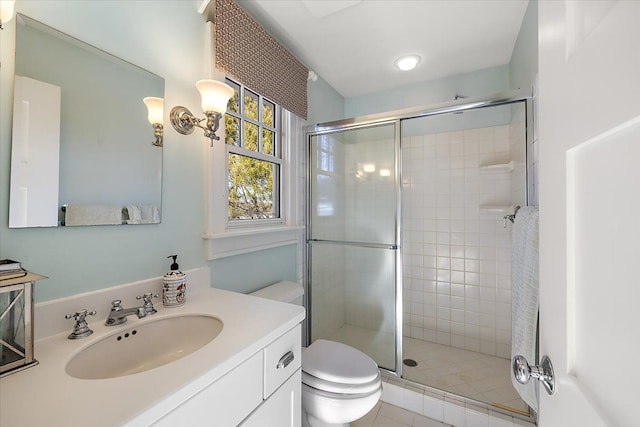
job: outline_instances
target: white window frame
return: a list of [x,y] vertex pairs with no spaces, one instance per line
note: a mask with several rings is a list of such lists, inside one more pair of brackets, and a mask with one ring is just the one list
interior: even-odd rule
[[[303,143],[303,121],[283,108],[277,106],[279,114],[275,114],[280,123],[279,135],[281,155],[280,206],[280,219],[228,221],[228,166],[227,153],[245,154],[247,150],[225,143],[224,125],[221,125],[217,133],[220,139],[213,142],[213,147],[208,147],[207,196],[207,231],[203,234],[207,250],[206,259],[211,260],[298,243],[304,229],[301,211],[302,177],[301,159]],[[251,151],[251,157],[261,158],[255,152]],[[273,157],[268,155],[269,161],[273,162]]]
[[[244,94],[247,90],[258,96],[258,110],[259,116],[257,120],[249,119],[247,115],[230,111],[225,113],[240,120],[240,139],[242,140],[244,136],[244,128],[243,123],[247,122],[258,127],[259,148],[257,152],[236,145],[226,144],[226,156],[227,160],[231,153],[279,165],[280,171],[279,176],[274,177],[274,186],[278,186],[277,193],[277,197],[273,199],[273,204],[277,206],[278,217],[265,219],[229,219],[227,214],[227,228],[237,228],[254,227],[262,225],[283,224],[283,182],[284,169],[282,129],[283,125],[282,114],[283,109],[279,105],[260,94],[235,81],[228,79],[239,87],[239,105],[241,112],[244,108]],[[274,147],[274,155],[265,154],[260,151],[262,146],[262,130],[265,129],[273,132],[275,136]],[[272,127],[265,124],[262,120],[262,114],[265,99],[274,106],[274,126]],[[227,201],[229,195],[227,186]],[[221,123],[223,124],[224,116]]]

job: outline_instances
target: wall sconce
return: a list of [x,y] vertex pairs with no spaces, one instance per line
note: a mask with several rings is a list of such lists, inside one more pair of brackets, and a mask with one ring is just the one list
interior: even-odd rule
[[[196,118],[188,109],[182,106],[173,107],[170,113],[170,121],[176,131],[181,134],[186,135],[193,133],[193,127],[198,127],[204,130],[204,135],[211,139],[211,146],[213,146],[213,141],[221,139],[214,133],[218,130],[220,120],[226,111],[228,101],[234,95],[234,90],[229,86],[222,82],[211,80],[200,80],[195,84],[202,97],[202,109],[206,117],[201,119]],[[199,124],[206,119],[206,125]]]
[[163,98],[151,97],[145,97],[143,101],[148,110],[148,120],[152,125],[154,129],[155,141],[151,142],[153,146],[163,147],[163,127],[164,103]]
[[3,25],[10,21],[13,17],[14,13],[15,0],[0,0],[0,30],[4,29]]

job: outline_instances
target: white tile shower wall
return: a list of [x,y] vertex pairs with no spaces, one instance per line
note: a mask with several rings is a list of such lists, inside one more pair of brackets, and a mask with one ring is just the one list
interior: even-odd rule
[[[383,139],[376,140],[367,138],[364,142],[353,142],[347,145],[345,150],[346,172],[346,204],[348,214],[346,220],[348,241],[394,244],[396,207],[395,184],[393,174],[395,163],[394,139]],[[394,252],[388,249],[356,247],[346,249],[345,304],[347,324],[385,333],[394,333],[395,327],[394,305],[395,261]],[[365,169],[365,165],[369,165],[372,169]]]
[[[317,139],[317,149],[310,158],[317,163],[310,165],[317,173],[317,180],[313,183],[317,193],[311,195],[316,201],[316,211],[310,213],[313,219],[312,238],[331,240],[344,240],[346,225],[344,212],[346,195],[345,184],[345,144],[332,135],[319,135]],[[311,280],[311,317],[313,334],[312,339],[329,338],[345,323],[344,285],[345,263],[344,247],[315,243],[311,249],[313,270]]]
[[345,248],[346,276],[349,280],[345,280],[345,319],[347,324],[363,328],[392,336],[395,332],[395,321],[394,310],[395,290],[393,284],[395,280],[395,259],[394,252],[386,249],[351,247]]
[[511,159],[510,146],[510,126],[500,126],[410,137],[403,140],[403,308],[404,334],[411,337],[509,358],[511,330],[510,277],[510,228],[503,228],[503,214],[487,211],[481,207],[511,204],[512,194],[509,172],[480,173],[480,166],[508,163]]
[[322,338],[329,339],[345,324],[345,270],[346,266],[345,247],[325,244],[315,243],[312,248],[312,258],[313,270],[311,280],[312,287],[311,304],[311,312],[313,340]]

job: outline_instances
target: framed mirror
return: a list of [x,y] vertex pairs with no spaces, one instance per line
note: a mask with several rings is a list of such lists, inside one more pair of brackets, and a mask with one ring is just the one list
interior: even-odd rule
[[45,227],[83,225],[152,224],[161,222],[162,147],[154,145],[154,129],[147,119],[147,109],[142,99],[146,97],[164,98],[164,80],[160,77],[23,15],[17,14],[17,20],[9,227]]

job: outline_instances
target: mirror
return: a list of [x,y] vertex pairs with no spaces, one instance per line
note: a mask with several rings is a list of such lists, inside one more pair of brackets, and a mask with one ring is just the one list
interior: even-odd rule
[[17,14],[14,108],[11,171],[9,227],[49,227],[61,225],[153,224],[160,222],[162,170],[162,148],[154,145],[154,129],[147,119],[147,109],[142,99],[146,97],[164,97],[164,82],[162,78],[25,16]]

